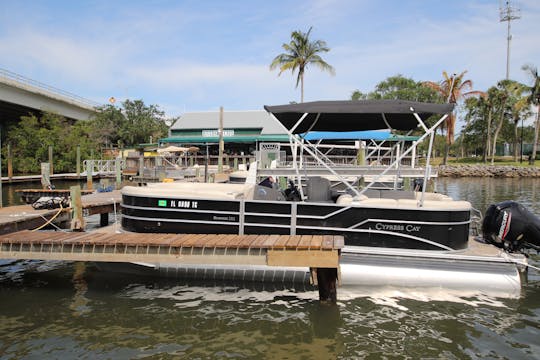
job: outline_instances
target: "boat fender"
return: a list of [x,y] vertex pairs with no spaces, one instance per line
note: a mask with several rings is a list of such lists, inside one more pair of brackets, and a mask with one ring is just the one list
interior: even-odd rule
[[514,201],[506,201],[489,206],[487,210],[482,225],[482,233],[485,241],[494,245],[502,248],[510,252],[515,252],[524,249],[531,249],[540,250],[540,219],[529,211],[522,205]]

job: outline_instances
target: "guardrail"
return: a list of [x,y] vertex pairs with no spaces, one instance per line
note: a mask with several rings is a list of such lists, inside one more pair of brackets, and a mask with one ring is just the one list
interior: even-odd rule
[[92,107],[97,107],[103,105],[99,103],[82,97],[77,95],[57,88],[40,82],[23,76],[10,71],[5,69],[0,68],[0,79],[4,78],[5,79],[10,80],[19,84],[29,86],[49,93],[53,95],[59,95],[68,99],[72,101],[76,102]]

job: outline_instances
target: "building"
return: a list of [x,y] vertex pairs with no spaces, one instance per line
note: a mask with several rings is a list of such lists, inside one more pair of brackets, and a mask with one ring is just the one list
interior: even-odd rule
[[[284,128],[264,110],[255,110],[251,111],[223,111],[223,138],[225,145],[225,153],[230,155],[251,154],[256,150],[259,142],[288,142],[288,137]],[[169,137],[159,140],[159,146],[176,145],[184,146],[189,145],[201,147],[208,145],[210,154],[218,154],[220,111],[208,111],[206,112],[192,112],[184,114],[170,129]]]

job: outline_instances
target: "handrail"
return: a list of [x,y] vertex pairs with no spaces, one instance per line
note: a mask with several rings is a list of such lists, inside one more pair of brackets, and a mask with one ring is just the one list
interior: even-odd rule
[[116,172],[116,161],[120,161],[120,169],[124,169],[125,165],[125,159],[101,160],[95,160],[89,159],[87,160],[83,160],[83,168],[85,173],[89,162],[93,163],[92,164],[92,173],[105,174],[110,174]]

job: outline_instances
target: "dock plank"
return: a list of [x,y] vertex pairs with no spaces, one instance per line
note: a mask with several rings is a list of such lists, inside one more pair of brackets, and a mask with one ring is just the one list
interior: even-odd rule
[[313,235],[301,235],[301,238],[297,245],[297,248],[300,249],[310,249],[312,238],[313,240]]
[[285,249],[289,240],[289,238],[292,236],[288,235],[281,235],[276,241],[273,246],[273,248],[278,249]]
[[293,235],[295,236],[290,236],[287,242],[285,247],[288,248],[296,248],[302,237],[301,235]]
[[240,237],[240,240],[237,247],[242,248],[250,248],[253,241],[259,236],[257,235],[244,235]]

